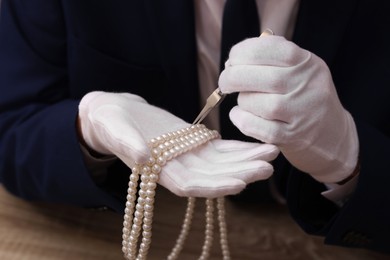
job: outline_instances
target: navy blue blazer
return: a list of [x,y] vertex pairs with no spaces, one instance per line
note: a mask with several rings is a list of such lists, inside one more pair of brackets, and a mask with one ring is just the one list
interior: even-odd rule
[[[85,207],[107,206],[119,212],[123,210],[129,170],[119,161],[110,167],[107,179],[102,183],[92,181],[84,163],[75,128],[79,100],[86,93],[95,90],[131,92],[142,96],[151,103],[164,108],[190,122],[199,110],[193,2],[188,0],[143,1],[51,0],[2,0],[0,23],[0,180],[9,191],[28,200],[42,200],[60,203],[68,203]],[[383,0],[324,0],[316,1],[302,0],[293,41],[323,58],[330,67],[341,102],[355,119],[359,133],[361,169],[358,185],[353,195],[343,207],[339,208],[321,196],[324,186],[285,162],[275,174],[284,176],[287,199],[292,216],[307,233],[325,236],[325,243],[355,247],[362,247],[390,253],[390,177],[389,162],[390,111],[389,107],[390,87],[390,39],[387,27],[390,23],[390,2]],[[182,98],[173,100],[174,93],[180,90]]]

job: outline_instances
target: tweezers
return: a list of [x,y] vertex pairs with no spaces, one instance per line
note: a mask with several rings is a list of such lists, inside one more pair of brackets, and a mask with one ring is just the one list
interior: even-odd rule
[[227,94],[222,93],[219,88],[218,88],[214,90],[211,95],[207,98],[205,106],[203,108],[193,123],[193,125],[201,123],[206,116],[210,113],[212,109],[219,105],[223,100],[226,95]]
[[[223,100],[226,95],[227,94],[222,93],[219,88],[216,88],[212,93],[207,99],[205,105],[193,123],[193,125],[201,123],[206,116],[210,113],[212,109],[219,105]],[[274,35],[273,31],[272,30],[267,28],[261,33],[260,37],[263,36]]]

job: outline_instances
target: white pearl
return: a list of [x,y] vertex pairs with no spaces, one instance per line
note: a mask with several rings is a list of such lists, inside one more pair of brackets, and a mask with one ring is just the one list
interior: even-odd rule
[[149,182],[147,185],[147,189],[150,190],[155,190],[157,186],[156,182]]
[[130,177],[130,181],[134,182],[135,184],[139,179],[139,175],[137,174],[131,174]]
[[151,218],[147,218],[145,217],[143,221],[144,221],[144,227],[143,225],[144,230],[150,229],[148,231],[151,229],[151,225],[153,221]]
[[145,204],[145,198],[140,196],[140,197],[137,198],[137,202],[139,206],[138,210],[142,209],[141,208],[139,208]]
[[145,191],[145,189],[146,191],[148,187],[147,184],[148,183],[142,182],[140,184],[140,189]]
[[163,166],[166,164],[166,158],[163,156],[158,156],[157,161],[158,165]]
[[151,182],[157,182],[159,177],[157,174],[150,174],[149,178]]
[[147,143],[152,145],[158,142],[157,141],[155,138],[153,138]]
[[138,165],[136,164],[133,168],[132,166],[131,172],[132,170],[132,174],[137,175],[140,173],[140,170]]
[[146,192],[147,197],[154,197],[155,195],[155,191],[153,190],[149,190],[149,188]]
[[133,223],[132,227],[135,226],[142,224],[142,217],[134,217],[133,219]]
[[[140,254],[143,256],[141,257],[146,257],[148,249],[149,249],[150,245],[146,243],[141,243],[140,245]],[[142,255],[141,253],[142,252]]]
[[140,191],[138,193],[141,198],[145,198],[146,196],[146,191],[142,190],[138,190]]
[[142,171],[141,169],[142,173],[147,174],[149,174],[151,172],[151,168],[149,166],[145,165],[146,166],[142,167]]
[[154,202],[154,198],[147,197],[145,200],[145,203],[149,205],[153,204]]
[[162,151],[166,149],[166,146],[164,144],[160,144],[159,146],[158,144],[158,149]]
[[153,216],[153,212],[144,212],[144,217],[148,218],[152,218]]
[[151,238],[152,234],[150,231],[143,231],[142,234],[143,237],[147,238]]
[[135,194],[136,193],[136,189],[129,187],[127,191],[129,194]]
[[163,154],[163,155],[166,159],[167,160],[171,160],[173,158],[173,154],[168,151],[164,151]]
[[144,211],[145,210],[147,212],[152,212],[154,208],[152,205],[145,205]]
[[130,235],[130,230],[127,228],[123,228],[122,231],[125,236],[128,237],[129,233]]
[[129,201],[126,202],[126,206],[129,213],[130,211],[130,209],[134,207],[134,203],[133,202],[129,200]]
[[[131,215],[133,213],[132,210],[132,209],[126,207],[125,210],[125,214],[127,215]],[[128,202],[127,201],[127,203],[128,203]]]
[[132,231],[138,232],[142,229],[141,228],[139,225],[135,224],[133,224],[132,227]]
[[139,218],[141,219],[144,215],[143,212],[139,211],[137,211],[134,213],[134,217]]
[[149,180],[149,176],[147,175],[141,175],[141,181],[147,183]]
[[151,220],[148,221],[143,223],[145,224],[142,225],[142,229],[147,232],[151,232],[152,230],[152,225],[153,221]]
[[124,221],[128,221],[126,222],[132,221],[132,216],[130,216],[126,214],[124,216]]
[[135,189],[136,187],[137,189],[138,183],[134,181],[129,181],[128,186],[129,184],[129,188]]
[[157,164],[154,164],[152,167],[152,168],[151,172],[155,174],[157,174],[161,172],[161,166]]
[[154,165],[155,163],[155,158],[153,157],[149,157],[149,158],[146,164],[147,165],[150,167]]
[[161,154],[161,150],[156,147],[151,150],[151,154],[155,157],[159,156]]

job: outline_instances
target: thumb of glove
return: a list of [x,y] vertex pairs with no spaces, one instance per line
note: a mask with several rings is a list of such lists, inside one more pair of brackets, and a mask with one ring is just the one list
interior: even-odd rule
[[99,96],[102,92],[91,92],[82,99],[79,105],[79,120],[82,137],[88,147],[101,154],[113,154],[117,156],[129,166],[133,166],[135,162],[142,163],[146,161],[150,156],[149,148],[144,140],[143,136],[137,125],[132,119],[129,111],[125,111],[121,106],[115,104],[115,102],[110,102],[101,104],[93,102],[95,98]]

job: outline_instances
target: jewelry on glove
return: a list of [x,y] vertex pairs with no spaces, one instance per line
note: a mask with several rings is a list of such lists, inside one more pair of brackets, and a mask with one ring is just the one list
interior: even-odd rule
[[[151,156],[147,162],[142,164],[137,164],[132,168],[132,172],[130,176],[128,192],[123,225],[123,233],[122,250],[126,259],[146,259],[151,242],[155,191],[160,172],[164,166],[170,160],[213,139],[220,138],[218,132],[207,129],[204,125],[193,125],[183,129],[165,134],[151,140],[148,144],[151,152]],[[190,228],[195,204],[195,197],[189,197],[184,221],[182,225],[182,229],[174,247],[168,257],[169,260],[177,259],[182,249]],[[213,238],[213,199],[209,198],[206,201],[206,222],[205,239],[200,259],[207,259],[209,256]],[[227,232],[225,219],[224,198],[222,197],[217,199],[217,205],[220,234],[220,239],[223,259],[230,259],[230,255],[227,240]],[[137,198],[138,181],[140,183]],[[141,235],[142,237],[140,244],[138,242]],[[138,244],[139,248],[137,253]]]

